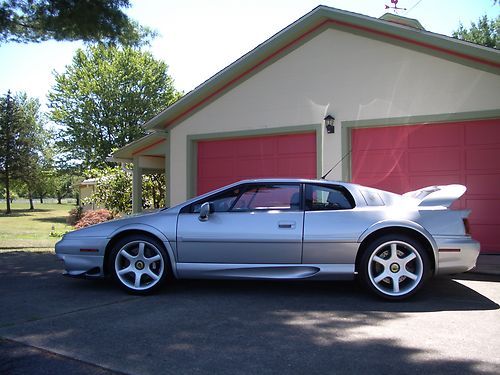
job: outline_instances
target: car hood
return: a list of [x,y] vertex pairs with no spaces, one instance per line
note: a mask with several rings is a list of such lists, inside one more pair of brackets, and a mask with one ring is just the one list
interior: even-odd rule
[[93,225],[66,233],[63,237],[105,237],[117,230],[117,229],[129,224],[149,224],[150,222],[154,222],[157,216],[161,214],[161,210],[157,210],[153,212],[134,214]]

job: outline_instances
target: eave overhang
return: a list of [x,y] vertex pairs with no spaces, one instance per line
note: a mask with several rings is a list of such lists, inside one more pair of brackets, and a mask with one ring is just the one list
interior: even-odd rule
[[156,147],[161,145],[166,142],[167,132],[156,131],[145,136],[135,141],[130,143],[114,152],[108,159],[108,161],[119,162],[133,162],[134,157],[147,155]]

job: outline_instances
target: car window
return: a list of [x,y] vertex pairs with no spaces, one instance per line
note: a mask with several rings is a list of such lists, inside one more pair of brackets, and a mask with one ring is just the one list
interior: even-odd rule
[[337,186],[313,185],[309,184],[306,187],[306,209],[311,211],[330,210],[335,210],[352,209],[354,206],[354,201],[352,197],[344,187]]
[[263,210],[296,210],[300,209],[300,185],[276,184],[264,185],[253,186],[249,188],[241,195],[233,206],[232,211]]
[[213,205],[214,212],[227,212],[231,208],[238,197],[241,193],[242,189],[238,188],[237,189],[233,189],[214,196],[209,197],[204,200],[197,202],[191,206],[190,213],[199,213],[202,204],[206,202],[211,202]]

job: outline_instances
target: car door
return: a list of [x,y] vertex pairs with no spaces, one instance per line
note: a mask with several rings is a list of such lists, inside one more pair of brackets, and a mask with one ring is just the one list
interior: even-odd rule
[[355,205],[353,197],[346,188],[340,185],[328,184],[306,184],[305,191],[305,209],[303,255],[303,264],[354,264],[358,245],[357,240],[362,222],[353,210]]
[[[243,185],[194,203],[182,210],[178,217],[177,236],[177,247],[179,262],[184,263],[223,263],[246,264],[291,264],[301,263],[303,224],[304,213],[301,207],[301,184],[268,183]],[[201,205],[208,201],[213,208],[207,219],[202,221],[199,214]]]

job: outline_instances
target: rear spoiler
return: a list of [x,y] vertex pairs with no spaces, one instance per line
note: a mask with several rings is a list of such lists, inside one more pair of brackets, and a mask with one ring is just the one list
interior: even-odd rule
[[432,186],[426,187],[413,191],[405,193],[402,196],[414,201],[417,206],[440,206],[449,207],[466,192],[466,187],[458,184],[450,184],[452,185]]

